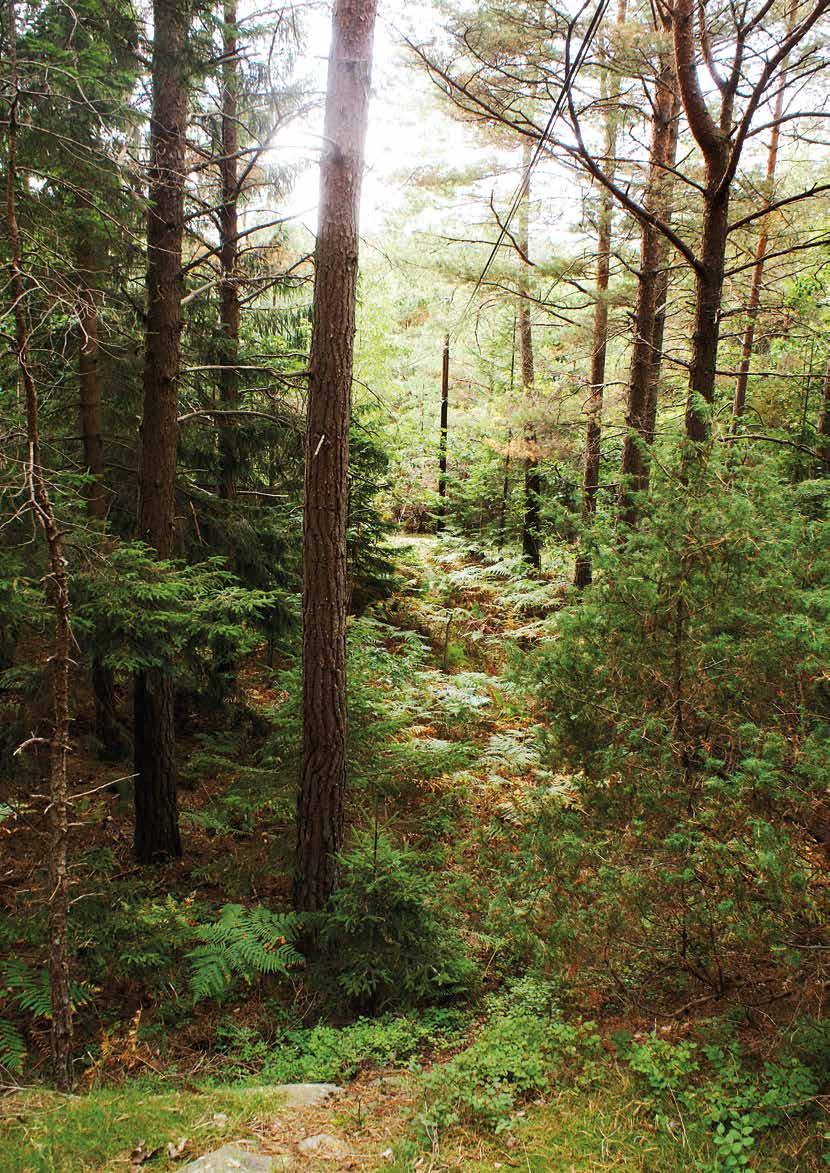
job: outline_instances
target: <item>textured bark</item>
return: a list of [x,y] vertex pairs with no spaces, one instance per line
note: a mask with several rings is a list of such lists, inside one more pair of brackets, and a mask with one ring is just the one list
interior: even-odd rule
[[[651,224],[643,223],[641,239],[641,250],[635,311],[635,330],[630,363],[626,402],[626,433],[623,446],[619,500],[619,517],[626,525],[634,525],[636,521],[636,494],[646,492],[649,483],[650,465],[648,447],[653,442],[657,407],[657,385],[663,341],[668,275],[660,270],[665,261],[666,245],[662,234]],[[667,169],[674,166],[677,146],[679,105],[673,61],[668,51],[663,55],[655,87],[648,176],[645,200],[646,209],[669,224],[671,217],[670,194],[672,177]]]
[[7,9],[11,88],[13,93],[7,124],[6,193],[6,222],[10,246],[11,274],[10,285],[14,308],[15,352],[25,397],[28,456],[26,474],[32,507],[48,546],[50,573],[46,581],[47,596],[54,613],[54,638],[50,664],[53,707],[53,726],[50,742],[48,825],[49,960],[51,1019],[50,1030],[53,1073],[58,1090],[69,1091],[72,1085],[73,1014],[70,995],[68,927],[69,903],[68,831],[69,823],[67,764],[70,731],[69,694],[71,644],[69,580],[61,533],[54,513],[41,460],[38,395],[30,360],[21,239],[16,211],[17,120],[18,86],[15,0],[9,0]]
[[826,362],[823,383],[822,400],[817,429],[817,446],[821,464],[821,470],[826,474],[830,474],[830,355]]
[[[178,402],[181,353],[182,248],[184,223],[185,144],[188,94],[184,60],[187,49],[188,11],[182,0],[155,0],[152,74],[151,158],[148,223],[147,312],[139,477],[138,535],[164,559],[173,553]],[[177,810],[172,676],[167,672],[149,671],[136,675],[134,699],[135,737],[135,853],[140,862],[158,861],[181,855]]]
[[696,445],[709,439],[716,381],[716,367],[720,328],[720,313],[724,276],[730,189],[728,170],[734,100],[739,78],[740,56],[736,58],[736,65],[721,91],[720,116],[717,125],[709,113],[697,73],[694,0],[676,0],[673,17],[675,64],[682,103],[691,130],[702,152],[705,164],[704,211],[699,265],[696,274],[694,323],[685,421],[686,435]]
[[[739,430],[744,412],[754,343],[755,330],[759,311],[762,285],[769,239],[769,217],[765,216],[761,222],[755,254],[750,290],[746,307],[746,321],[742,338],[741,357],[734,395],[732,429],[734,435]],[[786,65],[782,69],[773,109],[773,115],[767,159],[767,168],[763,193],[765,204],[769,205],[773,200],[780,134],[780,121],[783,112],[786,75]],[[789,12],[788,31],[792,30],[796,15],[796,1],[792,1]]]
[[[238,280],[238,201],[239,193],[238,170],[238,43],[236,30],[237,10],[236,0],[226,0],[223,12],[224,25],[222,78],[221,151],[220,165],[222,200],[219,215],[220,248],[219,252],[220,272],[219,296],[220,302],[220,334],[222,341],[220,383],[220,404],[223,411],[234,412],[239,408],[238,375],[237,366],[239,349],[240,311]],[[220,473],[218,491],[223,500],[233,500],[236,495],[236,474],[239,461],[238,444],[238,417],[233,415],[219,416],[219,451]]]
[[[99,302],[95,274],[102,268],[89,235],[79,237],[76,249],[76,264],[78,284],[79,362],[79,386],[80,418],[85,470],[93,478],[85,488],[87,514],[103,527],[107,516],[103,435],[103,411],[99,369],[98,306]],[[95,732],[108,757],[119,758],[126,748],[123,733],[117,717],[115,684],[112,670],[98,660],[92,660],[91,675],[95,705]]]
[[500,552],[505,544],[507,512],[509,497],[512,431],[508,429],[507,439],[504,457],[502,485],[500,504],[499,524],[497,548]]
[[79,369],[80,416],[85,468],[93,479],[84,487],[88,514],[97,521],[105,522],[107,513],[103,437],[102,400],[99,371],[98,314],[98,294],[96,288],[96,274],[101,267],[89,235],[85,234],[77,241],[76,262],[78,287]]
[[445,334],[442,356],[442,371],[439,440],[439,468],[438,491],[440,500],[438,530],[443,529],[446,517],[447,479],[448,412],[449,402],[449,369],[450,353],[449,348],[450,336]]
[[[602,419],[608,336],[608,310],[607,293],[609,284],[613,210],[613,194],[607,186],[601,188],[598,223],[592,351],[583,472],[582,516],[583,541],[596,513],[600,468]],[[609,87],[607,67],[601,73],[601,96],[606,104],[604,153],[606,171],[610,179],[614,180],[617,137],[618,105],[620,90],[619,78],[615,76]],[[573,584],[581,590],[592,581],[592,567],[590,555],[583,544],[577,555]],[[618,0],[616,23],[618,28],[626,22],[626,0]]]
[[358,252],[358,217],[368,111],[376,0],[336,0],[332,21],[332,45],[329,58],[323,152],[320,171],[320,209],[316,255],[307,421],[303,554],[303,739],[297,814],[297,841],[294,901],[299,911],[322,908],[338,883],[337,856],[343,844],[347,722],[346,667],[348,457]]
[[[522,530],[522,549],[524,559],[537,571],[541,565],[541,477],[534,420],[531,416],[525,423],[524,494],[524,512]],[[532,326],[528,293],[528,263],[520,256],[518,284],[518,324],[521,382],[527,408],[532,411],[535,379]],[[525,258],[529,258],[529,220],[531,144],[526,140],[523,146],[523,173],[525,178],[518,211],[519,246]]]

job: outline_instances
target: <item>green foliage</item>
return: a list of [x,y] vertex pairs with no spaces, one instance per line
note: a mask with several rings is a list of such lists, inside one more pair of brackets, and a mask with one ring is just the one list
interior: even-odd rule
[[165,666],[181,673],[185,667],[198,682],[203,682],[218,660],[227,666],[251,650],[262,637],[256,630],[261,618],[279,604],[290,615],[295,607],[290,597],[271,591],[251,590],[241,585],[219,557],[191,565],[156,560],[142,544],[119,544],[109,552],[105,560],[94,564],[86,575],[77,575],[74,584],[76,625],[86,634],[97,657],[114,670],[128,672]]
[[433,1143],[438,1133],[460,1124],[482,1125],[500,1132],[510,1127],[518,1103],[532,1094],[546,1092],[568,1067],[571,1080],[588,1059],[596,1055],[599,1040],[591,1023],[565,1022],[554,1003],[549,987],[525,978],[491,1001],[490,1017],[474,1042],[444,1065],[437,1067],[422,1080],[425,1105],[415,1120],[422,1139]]
[[11,1073],[16,1075],[21,1073],[26,1055],[26,1045],[22,1036],[12,1023],[0,1017],[0,1068],[4,1068]]
[[[18,1022],[12,1022],[4,1017],[0,1017],[0,1065],[16,1075],[22,1071],[27,1053],[26,1043],[18,1025],[21,1019],[25,1022],[51,1019],[52,1015],[50,979],[48,968],[34,969],[22,960],[12,958],[0,964],[0,1005],[4,1006],[6,1014],[14,1014]],[[75,1010],[88,1004],[92,1001],[94,991],[88,984],[72,981],[69,990],[71,1004]]]
[[608,980],[608,960],[623,983],[647,981],[658,972],[685,974],[721,993],[753,959],[787,975],[809,963],[827,919],[826,897],[809,864],[812,825],[824,787],[828,707],[821,666],[830,654],[828,524],[796,511],[791,490],[766,466],[743,469],[740,482],[730,481],[713,455],[708,467],[691,469],[681,497],[673,480],[657,481],[648,516],[625,544],[608,542],[593,589],[557,615],[556,635],[531,662],[529,676],[547,732],[547,759],[571,767],[578,815],[563,803],[550,806],[544,823],[524,837],[535,862],[528,862],[525,883],[535,889],[544,875],[555,877],[536,908],[553,955],[580,958],[586,980]]
[[369,833],[359,833],[351,847],[341,857],[341,883],[319,920],[320,936],[326,951],[326,968],[341,991],[353,1003],[377,1008],[394,1003],[410,1004],[455,996],[471,986],[476,966],[466,957],[460,935],[435,896],[435,879],[424,869],[423,862],[411,848],[397,846],[381,831],[374,837]]
[[251,1027],[241,1026],[231,1017],[219,1024],[217,1036],[232,1068],[237,1074],[256,1073],[257,1077],[274,1083],[336,1081],[350,1078],[367,1065],[386,1066],[410,1060],[424,1049],[442,1049],[457,1041],[467,1022],[465,1013],[452,1007],[429,1008],[416,1016],[387,1014],[376,1018],[361,1018],[340,1028],[321,1023],[309,1028],[287,1028],[266,1039]]
[[741,1046],[735,1041],[700,1044],[692,1040],[672,1041],[653,1035],[630,1047],[626,1056],[631,1067],[645,1082],[661,1109],[659,1120],[664,1128],[671,1128],[670,1119],[680,1113],[685,1119],[685,1127],[698,1129],[711,1144],[714,1156],[710,1167],[715,1170],[740,1170],[752,1164],[754,1150],[761,1134],[789,1119],[808,1110],[820,1086],[819,1074],[795,1055],[785,1055],[776,1062],[767,1062],[755,1069],[745,1062]]
[[195,936],[202,943],[187,954],[190,965],[191,988],[195,999],[223,997],[238,977],[249,984],[266,975],[287,975],[290,970],[301,963],[302,958],[294,945],[298,929],[297,919],[292,914],[276,914],[261,906],[249,910],[235,904],[227,904],[215,922],[195,926]]

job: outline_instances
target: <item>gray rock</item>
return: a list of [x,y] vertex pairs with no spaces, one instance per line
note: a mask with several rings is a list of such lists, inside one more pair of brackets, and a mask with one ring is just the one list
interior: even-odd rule
[[345,1159],[351,1155],[351,1150],[347,1142],[328,1134],[323,1133],[307,1137],[300,1141],[297,1146],[299,1153],[308,1156],[318,1156],[325,1159]]
[[205,1155],[181,1167],[181,1173],[188,1171],[192,1173],[277,1173],[289,1167],[289,1158],[281,1155],[272,1156],[247,1150],[236,1144],[228,1143],[211,1153]]
[[326,1083],[300,1083],[274,1086],[273,1091],[283,1096],[287,1108],[313,1107],[325,1101],[340,1090],[337,1085]]
[[283,1098],[283,1106],[289,1108],[300,1108],[317,1106],[342,1089],[337,1085],[326,1083],[298,1083],[294,1084],[254,1086],[247,1089],[250,1093],[279,1095]]

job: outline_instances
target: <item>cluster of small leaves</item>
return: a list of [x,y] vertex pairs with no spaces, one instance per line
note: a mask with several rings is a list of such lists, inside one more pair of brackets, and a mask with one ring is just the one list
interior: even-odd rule
[[383,1015],[373,1018],[362,1017],[340,1028],[322,1022],[312,1027],[287,1028],[265,1037],[252,1027],[240,1024],[231,1016],[218,1025],[217,1038],[236,1074],[252,1072],[272,1083],[340,1080],[350,1078],[366,1066],[385,1066],[406,1062],[426,1048],[441,1049],[457,1042],[468,1021],[464,1011],[451,1007],[428,1008],[416,1015]]
[[683,1114],[686,1128],[699,1128],[712,1144],[714,1155],[712,1168],[716,1170],[739,1170],[749,1166],[759,1136],[789,1117],[801,1114],[808,1110],[819,1088],[819,1075],[801,1058],[792,1054],[754,1068],[746,1064],[739,1042],[701,1044],[689,1039],[673,1041],[653,1035],[628,1047],[626,1057],[631,1067],[646,1084],[661,1108],[658,1119],[668,1128],[673,1115]]
[[440,1133],[461,1124],[475,1124],[501,1132],[510,1127],[518,1104],[529,1096],[546,1092],[565,1066],[575,1074],[598,1053],[599,1039],[591,1022],[565,1021],[556,1007],[550,987],[530,979],[522,979],[490,1002],[490,1017],[474,1042],[443,1066],[437,1067],[423,1079],[424,1106],[415,1119],[422,1140],[432,1144]]

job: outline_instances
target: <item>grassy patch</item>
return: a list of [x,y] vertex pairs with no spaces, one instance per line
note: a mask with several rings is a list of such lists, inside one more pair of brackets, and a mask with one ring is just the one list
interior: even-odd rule
[[[536,1173],[579,1173],[603,1169],[636,1170],[645,1173],[687,1173],[691,1170],[712,1171],[724,1169],[708,1139],[676,1117],[671,1123],[671,1132],[655,1116],[654,1107],[628,1072],[610,1066],[605,1068],[601,1082],[591,1087],[552,1088],[542,1099],[528,1103],[509,1133],[489,1134],[478,1129],[457,1128],[439,1138],[432,1153],[434,1168],[484,1171],[517,1168]],[[805,1173],[822,1169],[821,1130],[814,1120],[790,1121],[760,1141],[749,1167],[769,1173]],[[401,1141],[395,1148],[394,1173],[412,1169],[424,1152],[415,1142]]]
[[245,1126],[259,1116],[279,1110],[280,1097],[269,1090],[220,1087],[203,1093],[179,1091],[158,1092],[158,1085],[142,1081],[133,1081],[119,1088],[97,1089],[78,1096],[65,1096],[50,1092],[25,1091],[8,1096],[0,1104],[0,1165],[5,1173],[88,1173],[126,1167],[131,1153],[140,1143],[146,1153],[161,1149],[151,1166],[155,1171],[173,1166],[166,1153],[167,1143],[177,1144],[183,1137],[189,1139],[185,1152],[191,1159],[222,1141],[239,1138]]

